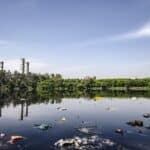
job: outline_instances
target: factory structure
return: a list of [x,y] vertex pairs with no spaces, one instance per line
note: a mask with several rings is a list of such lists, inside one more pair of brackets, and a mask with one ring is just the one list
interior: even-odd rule
[[4,61],[1,61],[0,64],[0,70],[3,71],[4,69]]
[[[27,74],[27,76],[30,72],[30,62],[28,61],[26,62],[25,58],[22,58],[21,61],[21,73],[23,74]],[[4,61],[0,61],[0,71],[4,71],[5,70],[4,65]]]
[[30,63],[28,61],[26,62],[25,58],[22,58],[21,61],[22,62],[21,69],[22,74],[26,74],[24,73],[29,74],[30,70],[29,66],[30,68]]

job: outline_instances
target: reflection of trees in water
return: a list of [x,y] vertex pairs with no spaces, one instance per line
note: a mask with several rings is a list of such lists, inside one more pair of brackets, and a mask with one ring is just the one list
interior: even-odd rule
[[23,120],[24,116],[24,103],[22,101],[21,106],[21,111],[20,116],[20,120]]
[[25,116],[27,119],[29,112],[28,108],[29,110],[29,106],[28,101],[24,101],[26,102],[21,102],[21,106],[20,115],[20,119],[18,119],[22,121],[24,118]]
[[12,103],[14,107],[15,107],[19,105],[21,106],[20,115],[20,120],[22,120],[25,118],[23,117],[28,117],[29,113],[29,109],[30,105],[35,104],[45,103],[46,104],[50,103],[52,104],[57,103],[61,103],[63,98],[80,98],[82,97],[87,99],[88,100],[94,99],[96,96],[105,97],[144,97],[150,97],[150,93],[148,92],[128,92],[120,91],[122,92],[116,91],[83,91],[74,91],[70,92],[66,91],[53,91],[49,93],[27,93],[15,93],[11,95],[7,96],[1,96],[0,99],[0,118],[2,115],[2,108],[5,106],[9,107]]
[[128,91],[130,92],[124,91],[92,91],[88,90],[90,91],[53,91],[49,93],[39,93],[39,95],[43,98],[54,98],[55,100],[65,98],[77,98],[84,97],[90,99],[91,99],[97,96],[104,97],[150,97],[150,92],[143,92],[139,91],[135,92]]
[[4,96],[0,97],[0,108],[5,107],[3,106],[8,106],[11,104],[13,104],[14,107],[18,105],[18,104],[22,104],[23,101],[20,99],[24,99],[24,102],[28,103],[25,105],[29,106],[32,104],[49,103],[53,103],[51,104],[57,103],[61,103],[63,98],[79,98],[84,97],[82,98],[92,99],[97,96],[104,97],[150,97],[150,93],[148,92],[136,92],[114,91],[78,91],[74,91],[70,92],[66,91],[52,91],[48,93],[20,93],[22,94],[15,93],[11,95],[7,96]]

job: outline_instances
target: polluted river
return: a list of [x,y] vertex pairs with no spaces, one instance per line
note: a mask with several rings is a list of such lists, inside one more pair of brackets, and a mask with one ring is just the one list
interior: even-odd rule
[[112,97],[108,96],[102,97],[98,96],[96,97],[92,97],[60,98],[47,98],[47,100],[42,100],[36,101],[36,98],[30,99],[26,99],[14,100],[13,98],[9,100],[7,99],[1,99],[0,110],[0,150],[54,150],[71,150],[75,149],[92,150],[136,150],[150,150],[150,98],[146,97]]

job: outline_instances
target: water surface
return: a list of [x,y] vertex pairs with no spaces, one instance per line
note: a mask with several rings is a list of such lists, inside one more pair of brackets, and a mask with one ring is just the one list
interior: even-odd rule
[[[137,98],[122,98],[102,97],[97,100],[93,98],[63,98],[60,100],[51,100],[36,102],[32,103],[27,100],[17,103],[12,102],[5,104],[1,105],[0,131],[7,135],[2,139],[0,139],[1,144],[0,149],[17,150],[41,150],[41,149],[45,150],[54,149],[54,144],[57,140],[61,139],[72,138],[76,136],[82,137],[89,136],[79,132],[76,128],[83,127],[94,127],[95,131],[92,135],[96,134],[103,138],[109,139],[129,149],[134,150],[150,150],[150,130],[146,129],[143,127],[131,127],[125,123],[131,120],[135,120],[135,119],[144,121],[144,126],[150,125],[150,119],[143,118],[143,113],[150,113],[150,99],[141,97]],[[11,135],[20,135],[26,137],[26,140],[19,141],[14,144],[7,143]],[[42,123],[51,124],[53,128],[43,131],[33,127],[36,124],[40,124]],[[115,133],[115,130],[119,128],[120,128],[129,132],[123,135]],[[59,107],[66,108],[68,109],[64,111],[58,110]],[[63,116],[66,120],[64,121],[60,120]],[[142,129],[142,134],[137,132]]]

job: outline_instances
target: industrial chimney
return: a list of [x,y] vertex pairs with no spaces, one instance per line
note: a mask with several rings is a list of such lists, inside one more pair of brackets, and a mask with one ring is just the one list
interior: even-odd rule
[[26,62],[26,73],[29,74],[29,69],[30,63],[28,62]]
[[23,58],[21,59],[22,63],[21,70],[22,70],[22,74],[25,74],[25,58]]
[[4,69],[4,62],[2,60],[0,63],[0,70],[3,71]]

